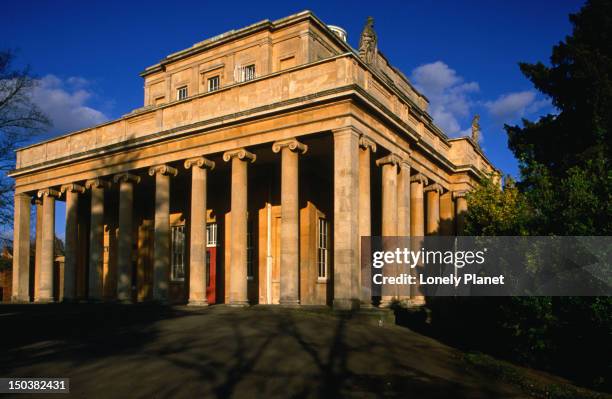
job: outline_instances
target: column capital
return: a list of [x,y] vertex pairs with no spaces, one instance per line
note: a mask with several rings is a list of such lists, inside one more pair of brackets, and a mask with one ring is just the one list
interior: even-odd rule
[[66,193],[67,192],[72,192],[82,194],[87,190],[84,186],[74,183],[69,183],[71,184],[66,184],[61,186],[60,190],[62,194]]
[[453,199],[461,198],[465,198],[466,194],[467,194],[467,190],[462,190],[460,191],[453,191],[452,194]]
[[432,183],[424,188],[424,192],[428,192],[431,191],[436,192],[439,194],[441,194],[444,190],[442,186],[440,184],[436,183]]
[[399,163],[400,170],[401,169],[405,169],[409,170],[411,167],[411,163],[406,159],[401,159]]
[[116,183],[125,182],[129,182],[137,184],[139,183],[141,179],[140,176],[135,175],[125,172],[127,173],[122,173],[118,174],[113,177],[113,181]]
[[281,149],[286,147],[290,150],[294,152],[299,152],[303,154],[307,152],[309,146],[299,142],[297,139],[293,138],[292,139],[282,140],[274,142],[272,146],[273,153],[277,153],[281,151]]
[[34,205],[42,205],[42,198],[41,200],[38,196],[38,192],[32,197],[31,198],[31,204]]
[[156,174],[166,175],[170,175],[174,177],[176,177],[178,173],[177,169],[167,165],[163,164],[164,165],[158,165],[150,167],[148,173],[150,176],[154,176]]
[[252,164],[256,159],[256,155],[248,151],[244,148],[241,148],[233,150],[227,151],[223,154],[223,160],[228,163],[231,159],[236,158],[240,160],[246,161],[250,161]]
[[391,165],[396,166],[400,164],[401,158],[397,155],[392,153],[384,157],[380,158],[376,160],[376,166],[380,166],[388,164],[393,164]]
[[428,184],[428,180],[427,177],[420,173],[418,173],[416,174],[411,176],[411,177],[410,181],[413,182],[422,183],[420,184],[426,185]]
[[198,156],[200,157],[196,157],[188,159],[184,161],[184,165],[185,169],[189,169],[192,167],[198,167],[204,169],[208,169],[213,170],[215,167],[215,162],[208,159],[202,156]]
[[88,189],[97,188],[103,188],[107,189],[111,187],[111,183],[109,181],[99,178],[94,178],[96,179],[91,179],[86,181],[84,186]]
[[361,134],[360,138],[359,139],[359,145],[361,149],[367,150],[368,148],[372,151],[371,152],[375,153],[377,149],[377,145],[376,144],[371,138],[364,134]]
[[53,197],[58,198],[61,196],[61,192],[51,188],[46,188],[48,189],[43,189],[38,191],[37,194],[38,198],[49,197]]
[[359,137],[363,134],[360,130],[353,126],[346,126],[338,128],[332,130],[332,132],[334,136],[344,134],[351,134],[355,135]]

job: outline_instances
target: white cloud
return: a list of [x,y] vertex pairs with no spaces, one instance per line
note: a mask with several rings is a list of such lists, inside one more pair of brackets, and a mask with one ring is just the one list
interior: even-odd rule
[[550,106],[550,101],[547,99],[537,100],[536,93],[537,92],[530,90],[525,91],[510,93],[499,96],[496,100],[483,103],[493,117],[500,121],[509,122],[511,121],[529,114],[535,113],[543,108]]
[[47,75],[38,81],[38,85],[34,89],[32,93],[32,98],[34,102],[49,118],[53,124],[52,133],[64,133],[89,127],[107,121],[109,118],[102,112],[87,105],[93,94],[88,88],[89,83],[85,78],[79,77],[70,77],[64,81],[54,75]]
[[470,109],[472,105],[471,94],[479,91],[479,86],[477,82],[467,82],[445,63],[441,61],[437,61],[432,63],[422,65],[414,69],[411,75],[411,79],[415,86],[427,96],[430,101],[430,112],[436,124],[447,134],[453,136],[459,136],[467,130],[461,128],[461,121],[470,115]]

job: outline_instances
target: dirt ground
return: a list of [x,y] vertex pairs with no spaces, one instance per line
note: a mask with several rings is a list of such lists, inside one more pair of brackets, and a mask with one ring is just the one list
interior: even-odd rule
[[44,397],[115,398],[373,398],[526,398],[518,388],[490,378],[467,366],[461,352],[403,327],[370,325],[350,315],[338,315],[328,311],[314,311],[258,306],[242,309],[214,305],[208,308],[170,307],[146,305],[4,305],[0,306],[0,377],[70,377],[71,395],[44,395]]

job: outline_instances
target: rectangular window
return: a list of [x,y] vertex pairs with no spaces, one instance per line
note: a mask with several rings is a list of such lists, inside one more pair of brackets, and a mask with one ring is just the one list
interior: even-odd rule
[[206,228],[207,240],[207,247],[216,247],[217,245],[217,224],[215,223],[210,223],[212,224],[207,224]]
[[327,221],[323,218],[319,218],[318,227],[317,253],[318,271],[318,279],[327,279],[328,273],[328,230]]
[[184,86],[177,89],[177,100],[182,100],[187,98],[188,96],[188,90],[187,86]]
[[253,270],[253,249],[252,228],[251,223],[248,223],[247,230],[247,278],[252,280],[254,275]]
[[210,77],[207,81],[208,92],[210,92],[218,90],[220,85],[220,78],[217,74],[217,76]]
[[255,64],[251,64],[243,67],[238,67],[239,75],[238,77],[240,82],[244,82],[249,81],[254,79],[256,75],[255,68]]
[[185,275],[185,226],[171,226],[171,281],[184,281]]

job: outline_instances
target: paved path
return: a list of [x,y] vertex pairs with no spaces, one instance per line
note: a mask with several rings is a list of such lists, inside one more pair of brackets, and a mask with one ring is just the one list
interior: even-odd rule
[[367,398],[524,398],[525,394],[506,384],[493,380],[466,367],[460,352],[431,339],[398,326],[376,327],[350,318],[334,316],[328,312],[314,312],[265,307],[235,309],[219,306],[195,310],[185,307],[85,305],[0,305],[2,339],[0,345],[0,376],[30,377],[39,376],[70,377],[72,397],[93,398],[250,398],[337,398],[344,397]]

